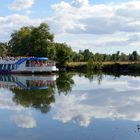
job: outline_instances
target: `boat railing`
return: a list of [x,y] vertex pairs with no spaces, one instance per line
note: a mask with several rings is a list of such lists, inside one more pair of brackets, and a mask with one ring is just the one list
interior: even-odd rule
[[52,61],[48,61],[44,63],[45,62],[38,62],[40,61],[36,62],[35,61],[31,62],[25,65],[28,67],[42,67],[55,66],[56,64],[56,63]]
[[27,58],[25,57],[0,57],[0,61],[16,61],[22,58]]

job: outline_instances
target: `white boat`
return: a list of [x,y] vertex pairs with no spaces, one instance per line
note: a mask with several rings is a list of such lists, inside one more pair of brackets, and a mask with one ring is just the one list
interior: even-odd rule
[[58,71],[57,66],[56,68],[56,63],[52,61],[48,60],[48,58],[44,57],[18,57],[16,58],[12,57],[9,57],[5,58],[0,58],[0,73],[40,73],[51,72]]
[[0,75],[0,88],[18,89],[34,90],[45,89],[46,89],[50,86],[54,86],[55,84],[56,79],[56,75],[39,75],[41,76],[37,75],[19,75],[15,74],[17,75]]

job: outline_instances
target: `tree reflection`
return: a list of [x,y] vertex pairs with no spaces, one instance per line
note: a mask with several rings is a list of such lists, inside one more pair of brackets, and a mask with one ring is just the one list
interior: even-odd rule
[[12,89],[12,90],[14,93],[15,94],[13,98],[13,101],[25,107],[31,107],[36,108],[36,109],[41,111],[43,113],[48,113],[46,112],[50,111],[51,105],[50,107],[51,103],[55,102],[54,89],[51,87],[50,87],[46,90],[26,90]]
[[104,77],[103,78],[103,73],[102,72],[98,72],[97,77],[98,84],[100,85]]
[[73,75],[70,73],[62,72],[64,73],[59,73],[59,77],[56,79],[56,83],[59,95],[61,93],[67,94],[66,95],[71,91],[74,84],[74,80],[72,78]]
[[[4,82],[4,85],[1,86],[8,87],[13,92],[14,96],[13,95],[13,100],[17,105],[21,105],[25,107],[31,107],[36,109],[42,112],[43,113],[47,113],[51,108],[51,103],[54,103],[55,101],[55,96],[56,86],[57,88],[59,93],[64,93],[67,95],[72,89],[74,82],[72,79],[72,74],[68,73],[60,73],[58,79],[57,77],[56,81],[52,80],[41,80],[43,79],[42,77],[34,78],[34,81],[32,78],[24,76],[24,81],[23,81],[20,79],[22,78],[17,76],[16,80],[9,81],[13,86],[9,85],[8,81],[7,83]],[[5,81],[4,78],[2,81]],[[57,87],[56,85],[57,83]]]
[[103,79],[103,75],[102,71],[97,72],[89,71],[88,72],[84,74],[85,78],[88,78],[90,82],[94,82],[93,81],[96,77],[96,81],[97,80],[99,85],[100,85]]

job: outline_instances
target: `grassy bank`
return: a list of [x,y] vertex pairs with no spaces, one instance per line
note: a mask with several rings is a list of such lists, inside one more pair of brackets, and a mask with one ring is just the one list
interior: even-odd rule
[[[134,61],[136,62],[132,61],[119,61],[115,62],[111,61],[106,61],[108,62],[102,62],[103,65],[110,65],[108,64],[112,65],[110,64],[116,64],[116,63],[121,65],[128,64],[140,64],[140,61]],[[71,66],[69,67],[74,66],[85,65],[88,63],[86,62],[70,62],[66,64],[68,65],[66,66]],[[94,62],[93,63],[94,65]]]
[[[139,60],[138,62],[133,62],[127,61],[123,62],[121,61],[115,62],[109,61],[111,62],[93,62],[92,65],[93,65],[92,70],[95,71],[101,70],[105,72],[124,72],[122,73],[131,72],[140,72],[140,64]],[[72,63],[68,63],[66,69],[69,71],[88,71],[88,62],[70,62]]]

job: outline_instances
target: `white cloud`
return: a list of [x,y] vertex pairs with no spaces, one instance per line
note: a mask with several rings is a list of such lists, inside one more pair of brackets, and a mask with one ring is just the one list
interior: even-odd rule
[[[61,37],[56,38],[56,40],[67,42],[70,46],[71,45],[74,50],[78,50],[88,48],[92,51],[104,53],[113,53],[119,50],[123,52],[129,53],[135,50],[140,50],[138,46],[140,45],[140,41],[139,40],[131,42],[129,39],[130,36],[139,36],[140,34],[140,2],[139,0],[135,0],[127,2],[112,3],[100,4],[91,4],[89,0],[73,0],[73,2],[69,2],[61,1],[60,3],[54,4],[53,3],[52,8],[54,11],[54,15],[47,19],[47,21],[50,25],[54,32],[58,34],[58,35],[63,34],[63,38]],[[90,34],[90,39],[86,38],[87,34],[89,36]],[[73,39],[69,38],[73,35]],[[103,39],[107,37],[107,40]]]
[[64,40],[61,42],[66,42],[70,45],[71,45],[74,50],[76,51],[80,50],[89,49],[94,53],[98,52],[103,53],[115,53],[119,50],[126,53],[129,53],[135,50],[136,50],[139,52],[140,38],[140,34],[138,33],[129,34],[123,33],[115,33],[117,34],[105,35],[93,35],[89,34],[85,35],[79,34],[73,35],[75,34],[62,34],[60,37],[59,33],[56,37],[56,41],[61,41],[62,38]]
[[29,15],[33,12],[29,10],[25,11],[26,16],[27,15]]
[[140,23],[136,22],[138,23],[137,24],[134,22],[138,21],[140,22],[140,17],[138,13],[140,12],[140,1],[124,2],[125,3],[115,4],[101,4],[95,5],[89,4],[88,0],[75,0],[71,3],[65,2],[63,1],[57,4],[52,5],[53,10],[55,11],[55,15],[48,20],[51,24],[55,24],[53,25],[58,27],[55,27],[61,32],[66,32],[79,34],[83,33],[92,34],[112,34],[118,32],[140,32]]
[[33,25],[31,26],[36,26],[40,24],[40,23],[44,21],[44,19],[38,19],[40,18],[36,19],[32,19],[28,17],[30,16],[26,15],[13,14],[13,15],[6,16],[4,17],[0,17],[0,29],[1,33],[0,31],[0,36],[3,36],[3,32],[5,34],[4,38],[5,36],[4,40],[8,40],[10,35],[13,31],[18,29],[22,27],[23,26],[29,26]]
[[73,0],[72,3],[73,6],[78,7],[83,7],[88,6],[89,3],[88,0]]
[[16,10],[28,9],[29,8],[34,4],[34,0],[14,0],[14,1],[9,7],[9,9]]
[[[94,52],[109,53],[113,53],[119,50],[123,52],[129,53],[135,50],[137,50],[140,52],[139,46],[140,42],[139,40],[133,41],[128,39],[132,36],[140,36],[140,0],[135,0],[127,2],[112,3],[100,4],[91,4],[89,0],[74,0],[70,2],[62,1],[58,3],[52,5],[53,12],[51,16],[43,19],[39,18],[30,18],[29,15],[33,14],[28,9],[24,11],[25,15],[14,14],[8,16],[0,17],[0,37],[1,41],[8,41],[9,37],[13,30],[18,29],[23,26],[30,25],[37,25],[42,22],[46,22],[50,25],[52,32],[56,34],[56,41],[65,42],[72,46],[72,49],[77,50],[88,48]],[[10,6],[11,8],[16,9],[25,9],[30,7],[34,2],[34,0],[15,0]],[[90,38],[86,38],[86,36],[90,36]],[[69,37],[73,36],[72,39]]]
[[36,127],[36,122],[34,118],[30,115],[26,115],[28,114],[24,115],[16,115],[11,117],[11,119],[15,122],[18,127],[25,128],[32,128]]

